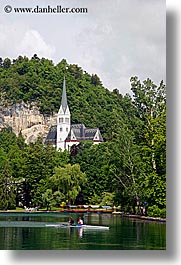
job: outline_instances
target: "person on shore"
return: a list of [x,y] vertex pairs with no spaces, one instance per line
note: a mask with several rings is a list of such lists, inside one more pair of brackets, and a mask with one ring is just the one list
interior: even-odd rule
[[71,216],[69,219],[69,225],[74,225],[74,220]]
[[77,224],[79,225],[83,225],[83,221],[81,217],[79,217],[78,220]]

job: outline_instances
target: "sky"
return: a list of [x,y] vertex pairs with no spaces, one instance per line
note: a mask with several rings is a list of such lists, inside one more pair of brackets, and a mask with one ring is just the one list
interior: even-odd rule
[[[122,94],[131,93],[130,88],[130,78],[137,75],[142,81],[150,77],[158,86],[161,80],[166,81],[166,7],[165,0],[77,0],[31,0],[26,1],[22,0],[0,0],[0,57],[14,59],[21,55],[31,57],[36,53],[40,58],[43,57],[50,59],[56,64],[64,58],[66,59],[69,64],[78,64],[82,69],[90,74],[97,74],[100,78],[104,86],[110,90],[117,88]],[[70,14],[50,13],[52,14],[18,13],[13,12],[7,13],[3,10],[8,4],[13,8],[22,7],[29,7],[34,8],[38,6],[41,8],[49,6],[54,7],[60,5],[63,7],[83,7],[87,8],[88,12],[84,14]]]

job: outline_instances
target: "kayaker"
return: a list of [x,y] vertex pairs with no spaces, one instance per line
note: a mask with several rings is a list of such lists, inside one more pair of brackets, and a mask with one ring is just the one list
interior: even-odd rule
[[81,217],[79,217],[78,220],[77,224],[79,225],[83,225],[83,221]]
[[73,225],[74,224],[74,220],[71,216],[69,219],[69,225]]

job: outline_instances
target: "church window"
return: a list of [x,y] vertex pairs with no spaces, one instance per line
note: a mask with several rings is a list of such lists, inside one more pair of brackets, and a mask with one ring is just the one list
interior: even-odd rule
[[64,131],[63,130],[61,126],[60,128],[60,132]]
[[68,132],[68,128],[66,128],[66,132]]
[[62,123],[63,122],[63,118],[59,118],[59,123]]
[[69,118],[65,118],[65,122],[68,123],[69,123]]

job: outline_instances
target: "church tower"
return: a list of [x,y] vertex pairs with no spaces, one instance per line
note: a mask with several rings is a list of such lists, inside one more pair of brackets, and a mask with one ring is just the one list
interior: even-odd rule
[[57,150],[61,149],[63,152],[66,148],[66,143],[65,141],[70,131],[70,113],[69,108],[67,102],[66,87],[66,83],[65,78],[64,76],[63,87],[62,96],[61,105],[57,115]]

